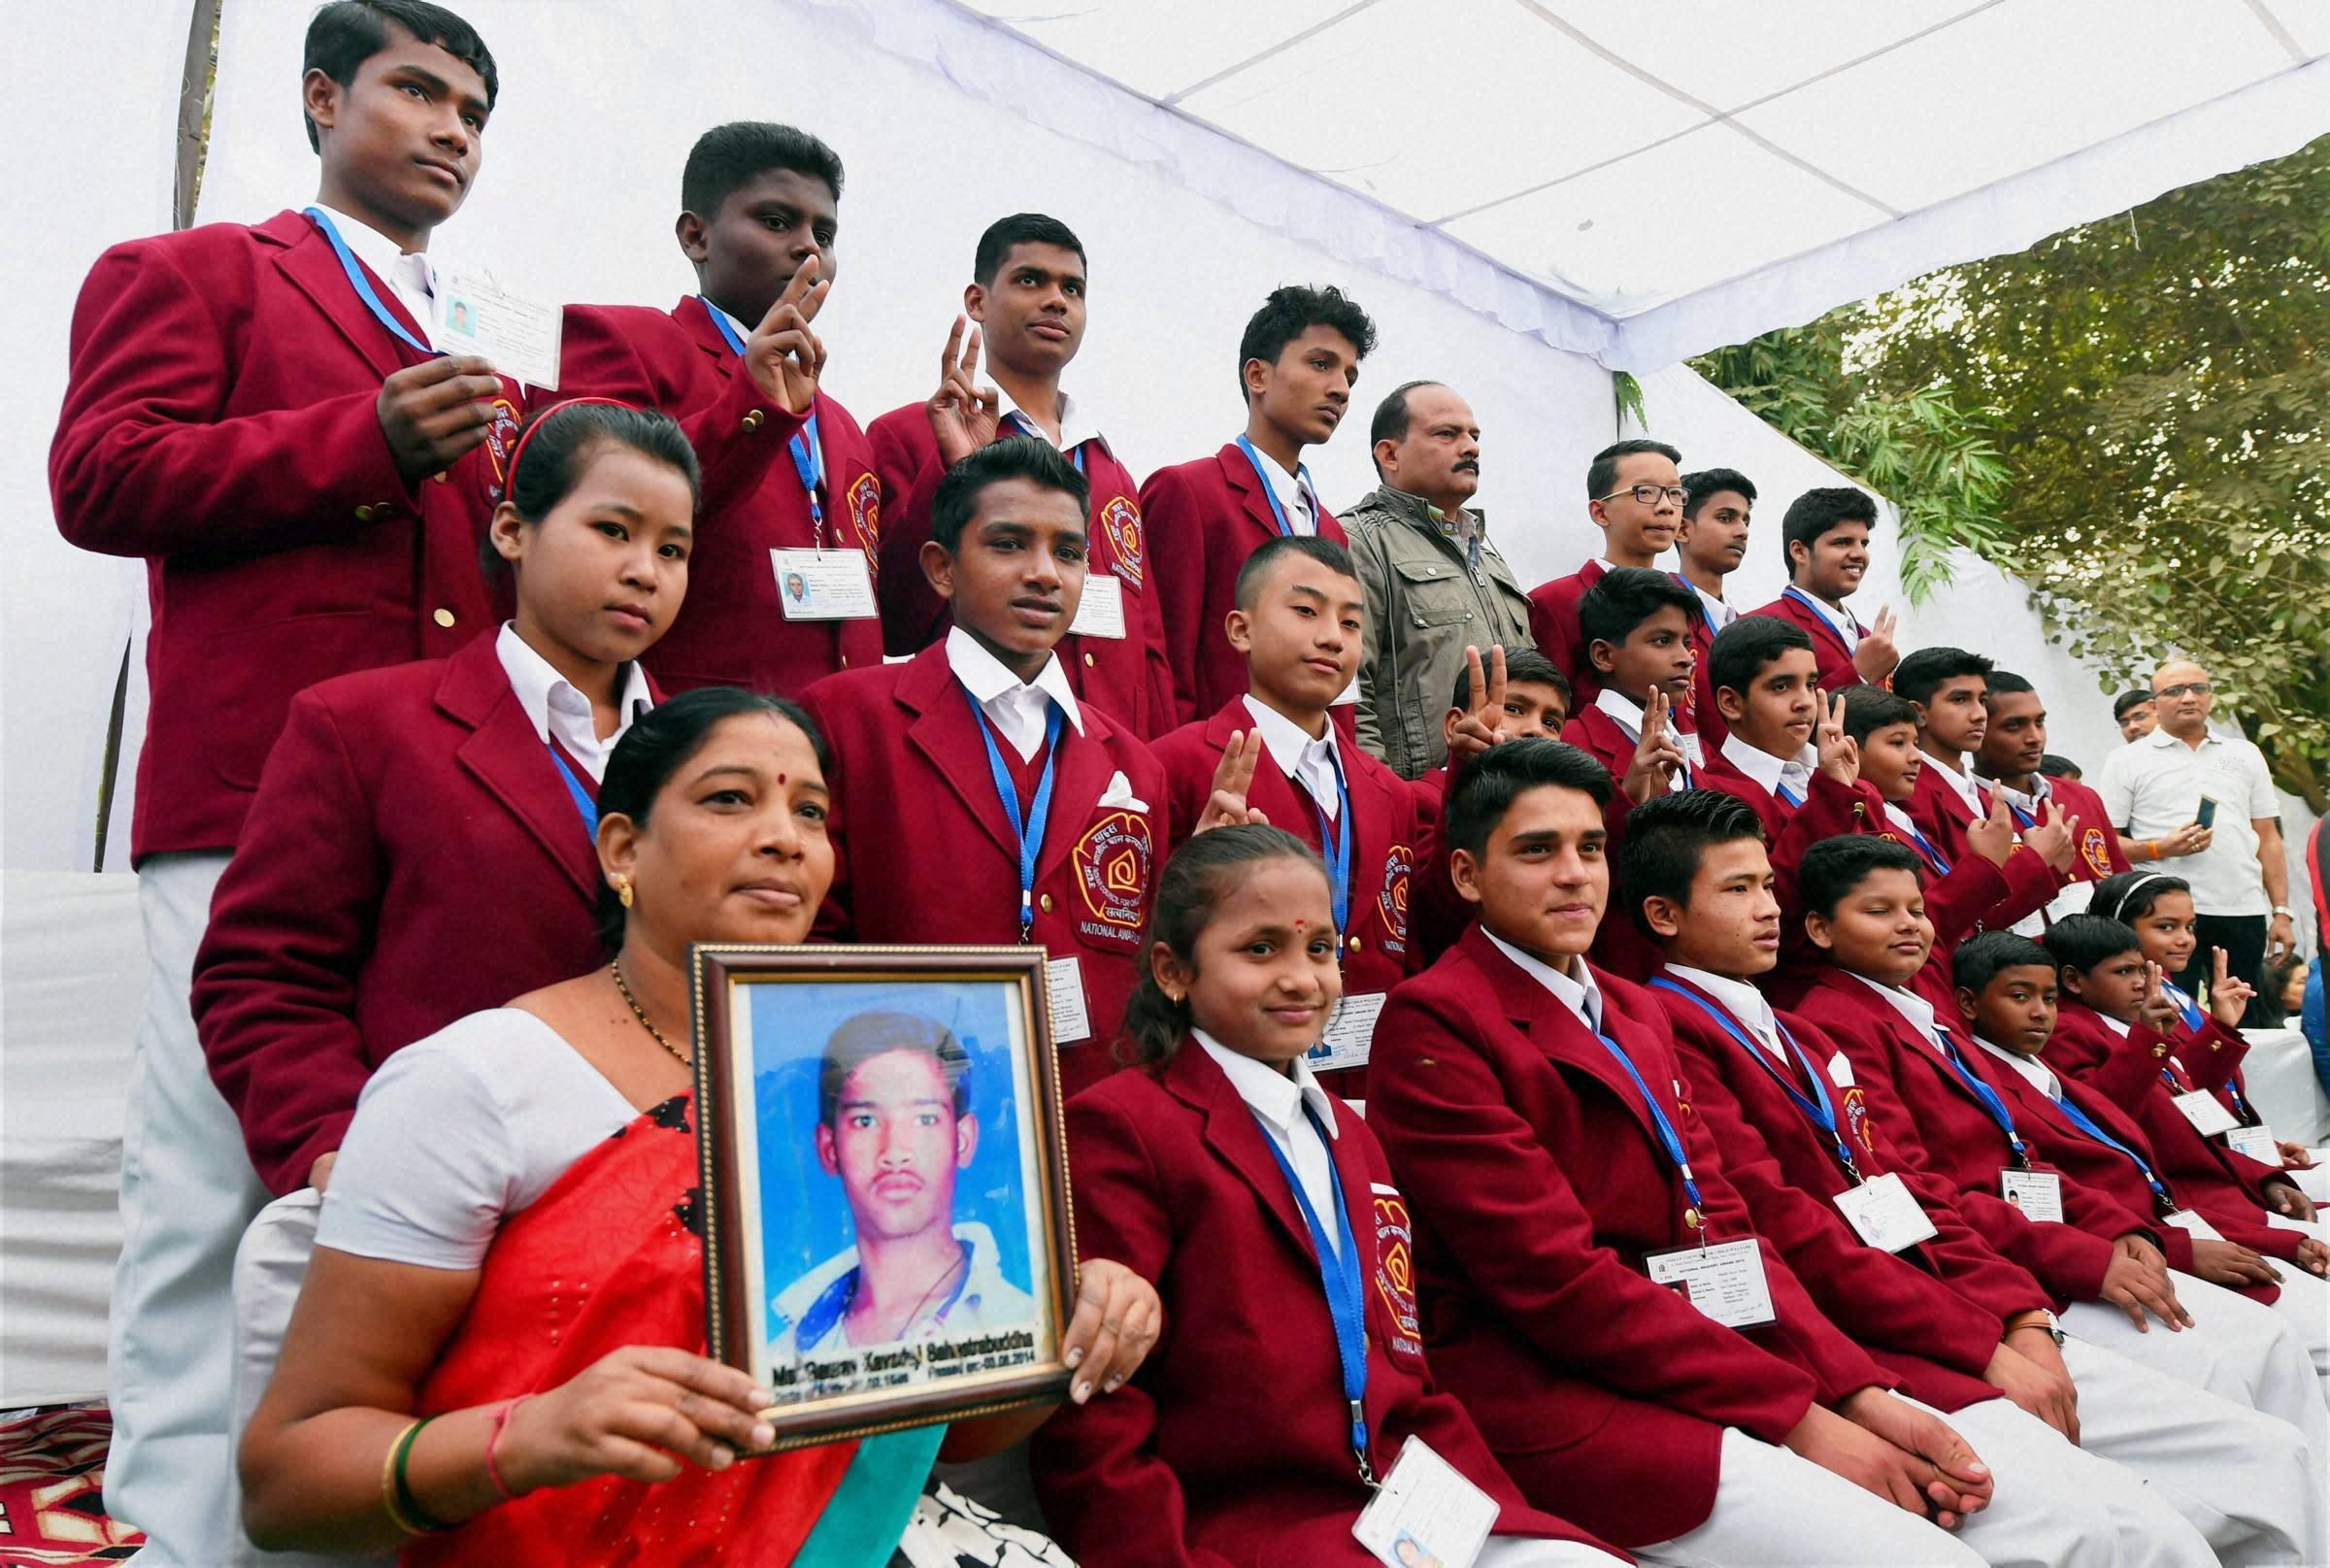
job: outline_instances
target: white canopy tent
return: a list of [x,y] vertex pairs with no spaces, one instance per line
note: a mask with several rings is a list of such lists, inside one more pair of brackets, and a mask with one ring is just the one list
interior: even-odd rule
[[[1071,380],[1138,473],[1217,447],[1240,422],[1232,388],[1238,329],[1272,285],[1333,282],[1359,298],[1382,329],[1358,403],[1415,376],[1448,380],[1473,402],[1486,432],[1482,500],[1500,545],[1529,583],[1570,570],[1594,548],[1581,483],[1586,457],[1619,431],[1609,370],[1644,373],[1649,430],[1681,444],[1688,465],[1739,465],[1764,483],[1769,517],[1806,485],[1843,481],[1674,362],[1956,261],[2002,250],[2330,132],[2330,0],[1798,0],[1753,7],[1670,0],[1088,0],[1080,8],[939,0],[453,0],[496,50],[504,85],[477,192],[438,245],[551,298],[669,304],[693,283],[670,237],[682,157],[699,131],[725,118],[782,118],[816,130],[848,162],[838,287],[819,329],[833,351],[830,384],[863,418],[927,394],[981,228],[1009,211],[1048,210],[1080,231],[1092,254],[1092,329]],[[74,293],[105,244],[168,226],[180,79],[194,0],[108,0],[27,31],[16,144],[31,150],[0,270],[12,370],[0,457],[0,517],[16,584],[0,628],[0,866],[10,932],[57,938],[8,943],[0,1013],[7,1052],[0,1225],[9,1236],[0,1397],[97,1387],[108,1237],[78,1216],[111,1178],[126,1008],[142,982],[124,890],[17,873],[87,870],[114,673],[144,607],[136,564],[77,553],[53,530],[45,473]],[[226,0],[201,220],[256,220],[312,197],[316,175],[296,103],[302,31],[316,0]],[[2062,748],[2101,755],[2095,678],[2048,649],[2015,590],[1990,575],[1914,615],[1914,636],[2014,651],[2073,721]],[[1361,419],[1312,461],[1330,506],[1372,486]],[[106,866],[123,869],[142,686],[132,685]],[[1777,587],[1769,523],[1745,586]],[[1888,540],[1863,597],[1897,598]],[[69,1248],[31,1259],[15,1237],[67,1237]]]

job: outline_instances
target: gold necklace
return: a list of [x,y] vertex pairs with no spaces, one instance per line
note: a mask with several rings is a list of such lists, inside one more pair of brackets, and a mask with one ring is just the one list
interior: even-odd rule
[[693,1067],[692,1057],[681,1051],[656,1026],[649,1018],[630,990],[623,977],[618,957],[611,963],[611,974],[619,992],[640,1024],[664,1050],[684,1066]]

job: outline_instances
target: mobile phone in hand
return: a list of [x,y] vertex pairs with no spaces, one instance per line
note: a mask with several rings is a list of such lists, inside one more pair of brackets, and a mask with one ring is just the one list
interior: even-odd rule
[[2199,826],[2206,830],[2213,830],[2218,804],[2217,799],[2204,794],[2200,799],[2196,819]]

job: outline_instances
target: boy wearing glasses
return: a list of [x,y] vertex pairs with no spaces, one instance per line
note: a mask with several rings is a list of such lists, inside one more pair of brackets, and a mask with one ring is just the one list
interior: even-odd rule
[[2279,802],[2261,752],[2247,739],[2214,733],[2209,725],[2214,691],[2207,671],[2188,659],[2162,664],[2151,680],[2157,726],[2109,757],[2096,788],[2132,862],[2178,858],[2174,873],[2190,884],[2198,940],[2188,968],[2175,979],[2188,990],[2205,984],[2214,972],[2214,950],[2226,951],[2229,971],[2254,987],[2260,984],[2265,961],[2291,951],[2295,938]]
[[1686,496],[1679,471],[1680,453],[1672,445],[1637,438],[1616,443],[1596,453],[1586,476],[1589,518],[1607,535],[1602,558],[1587,561],[1578,572],[1548,582],[1530,592],[1533,642],[1571,682],[1577,705],[1591,704],[1601,685],[1582,636],[1578,614],[1579,600],[1613,567],[1650,568],[1677,538]]

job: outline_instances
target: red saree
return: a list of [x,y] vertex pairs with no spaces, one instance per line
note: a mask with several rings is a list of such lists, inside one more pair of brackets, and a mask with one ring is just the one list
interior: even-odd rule
[[[693,1096],[680,1096],[641,1116],[581,1159],[498,1233],[485,1258],[476,1297],[420,1394],[418,1412],[435,1414],[554,1387],[616,1349],[645,1342],[706,1351],[706,1335],[696,1148],[690,1118]],[[406,1565],[683,1565],[733,1562],[790,1563],[850,1465],[855,1444],[831,1444],[746,1461],[717,1474],[687,1466],[677,1479],[654,1486],[614,1477],[535,1492],[487,1512],[448,1534],[416,1539],[402,1553]]]

